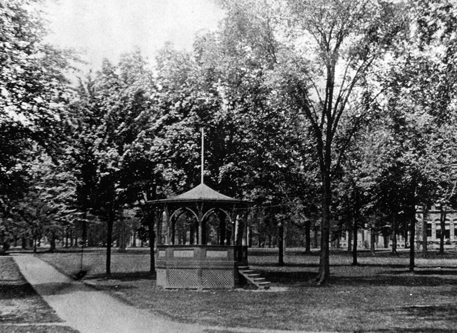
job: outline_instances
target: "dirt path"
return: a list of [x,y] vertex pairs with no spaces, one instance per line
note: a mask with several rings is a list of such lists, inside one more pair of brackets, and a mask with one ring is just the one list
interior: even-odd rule
[[208,327],[196,324],[181,324],[159,317],[148,311],[134,307],[124,303],[102,291],[94,289],[80,281],[76,281],[61,273],[52,266],[31,254],[18,254],[13,256],[21,272],[27,280],[43,298],[56,312],[59,317],[69,326],[83,333],[198,333],[295,333],[291,331],[283,331],[242,328]]
[[107,294],[96,290],[82,283],[71,279],[40,259],[32,255],[15,255],[14,258],[22,273],[28,281],[44,299],[68,325],[83,333],[146,333],[155,332],[159,333],[184,332],[201,332],[206,331],[204,327],[192,324],[180,324],[162,319],[145,310],[138,309],[123,303]]

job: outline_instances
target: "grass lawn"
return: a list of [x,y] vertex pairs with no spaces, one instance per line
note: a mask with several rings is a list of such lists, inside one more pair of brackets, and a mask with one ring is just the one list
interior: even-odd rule
[[26,282],[16,265],[12,257],[8,256],[0,256],[0,332],[5,333],[24,333],[28,332],[41,333],[78,333],[73,329],[66,326],[61,326],[61,320],[47,304],[35,291],[31,285]]
[[[367,252],[360,253],[358,266],[351,266],[352,256],[343,251],[331,254],[331,277],[327,286],[317,287],[314,282],[318,268],[319,254],[306,254],[299,250],[288,252],[285,258],[286,266],[277,266],[277,252],[272,249],[250,249],[249,259],[250,267],[258,271],[272,283],[272,291],[230,290],[210,290],[204,291],[182,290],[164,290],[156,286],[149,274],[149,256],[146,250],[129,250],[123,254],[115,252],[112,259],[113,278],[108,280],[103,278],[105,267],[105,252],[100,250],[86,251],[83,258],[84,268],[89,270],[85,280],[138,307],[145,308],[177,321],[196,322],[207,325],[272,329],[314,331],[375,332],[457,332],[457,252],[449,252],[444,256],[433,255],[429,258],[416,258],[417,267],[415,273],[408,272],[409,257],[406,251],[395,257],[386,252],[380,252],[374,256]],[[66,273],[78,272],[81,264],[81,253],[71,252],[44,253],[39,256]]]

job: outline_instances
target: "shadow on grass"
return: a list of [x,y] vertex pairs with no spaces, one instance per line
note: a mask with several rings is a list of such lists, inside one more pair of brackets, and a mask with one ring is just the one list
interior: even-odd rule
[[437,268],[437,269],[426,270],[420,269],[414,271],[414,274],[417,275],[436,275],[440,276],[444,275],[451,276],[457,276],[457,269],[441,269]]
[[87,276],[86,280],[97,279],[117,280],[122,281],[128,282],[129,281],[135,281],[147,279],[151,280],[155,280],[155,275],[149,272],[128,272],[126,273],[113,273],[108,277],[105,273],[97,274],[91,274]]
[[8,281],[2,280],[0,283],[0,300],[21,299],[25,299],[37,295],[35,291],[31,285],[25,282],[19,284],[15,283],[15,284],[8,283]]
[[[346,263],[337,263],[329,265],[331,270],[333,266],[334,267],[370,267],[374,268],[376,267],[385,268],[389,268],[396,269],[394,268],[403,269],[407,269],[409,265],[403,264],[386,264],[382,263],[376,264],[360,264],[354,265]],[[294,268],[292,267],[299,268],[319,268],[319,263],[287,263],[284,265],[280,266],[276,263],[255,263],[251,266],[262,267],[289,267]]]
[[81,291],[88,291],[88,287],[82,284],[62,283],[42,283],[34,285],[36,289],[41,295],[48,296],[55,295],[70,294]]
[[[47,296],[73,294],[77,292],[92,292],[91,287],[84,284],[78,283],[43,283],[35,285],[36,290],[42,295]],[[138,287],[130,285],[128,286],[114,284],[110,285],[106,285],[96,286],[97,289],[118,290],[134,289],[138,289]]]
[[[426,286],[457,285],[457,270],[444,269],[438,270],[417,270],[413,273],[409,272],[408,268],[403,265],[360,265],[356,266],[360,271],[353,272],[351,268],[355,266],[345,265],[347,269],[347,274],[341,271],[332,273],[328,283],[343,286]],[[284,266],[266,265],[257,265],[253,268],[260,272],[262,277],[273,283],[278,283],[286,285],[295,285],[298,283],[303,283],[313,285],[318,273],[318,265],[288,264]],[[364,267],[368,269],[373,267],[386,267],[391,269],[380,272],[375,272],[362,275]],[[302,267],[316,267],[315,271],[312,272],[301,270]],[[337,265],[341,268],[344,265]]]
[[261,273],[262,277],[266,278],[267,281],[274,283],[278,283],[286,285],[290,285],[300,283],[314,283],[317,276],[317,272],[315,273],[306,272],[298,271],[287,272],[281,271],[262,271]]
[[[374,275],[362,276],[334,276],[330,278],[340,285],[356,285],[379,286],[387,285],[394,286],[439,286],[447,284],[452,285],[457,285],[457,270],[452,270],[448,269],[444,270],[424,270],[416,269],[413,273],[403,266],[400,266],[404,268],[400,270],[388,270],[380,272]],[[382,265],[381,265],[383,267],[387,267]]]
[[[53,310],[49,306],[38,294],[34,288],[27,282],[16,282],[13,284],[7,280],[2,280],[0,283],[0,332],[10,333],[35,332],[76,333],[76,331],[71,329],[64,329],[64,326],[57,326],[63,328],[55,331],[50,329],[46,330],[50,327],[44,326],[45,330],[36,330],[36,325],[27,330],[15,329],[22,326],[16,326],[16,324],[35,323],[40,323],[61,322],[61,319],[57,317]],[[7,326],[11,324],[14,326]]]
[[368,286],[372,287],[379,286],[414,286],[418,287],[422,286],[426,287],[437,286],[441,286],[446,284],[453,285],[451,284],[457,285],[457,279],[449,279],[441,278],[439,279],[431,277],[423,277],[411,275],[405,276],[377,275],[379,276],[367,276],[361,277],[356,276],[330,277],[329,282],[342,286]]

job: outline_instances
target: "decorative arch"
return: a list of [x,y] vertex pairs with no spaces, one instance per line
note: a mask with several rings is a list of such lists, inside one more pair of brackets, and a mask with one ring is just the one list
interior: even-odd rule
[[187,211],[191,213],[195,218],[198,222],[198,216],[193,210],[188,207],[181,207],[177,209],[170,215],[169,220],[171,221],[175,215],[179,214],[177,218],[181,217],[179,216],[185,213],[185,211]]
[[203,215],[202,220],[204,220],[212,214],[216,213],[218,211],[222,211],[226,216],[229,219],[230,223],[233,223],[233,220],[231,215],[225,210],[221,208],[211,208]]

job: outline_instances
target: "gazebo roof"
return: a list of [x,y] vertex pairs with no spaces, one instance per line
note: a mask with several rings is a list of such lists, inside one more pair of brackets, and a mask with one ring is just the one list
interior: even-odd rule
[[170,198],[158,200],[151,201],[150,203],[187,203],[204,202],[208,202],[226,204],[248,204],[249,202],[233,198],[222,194],[214,190],[202,182],[201,184],[190,190],[186,192],[176,196]]

